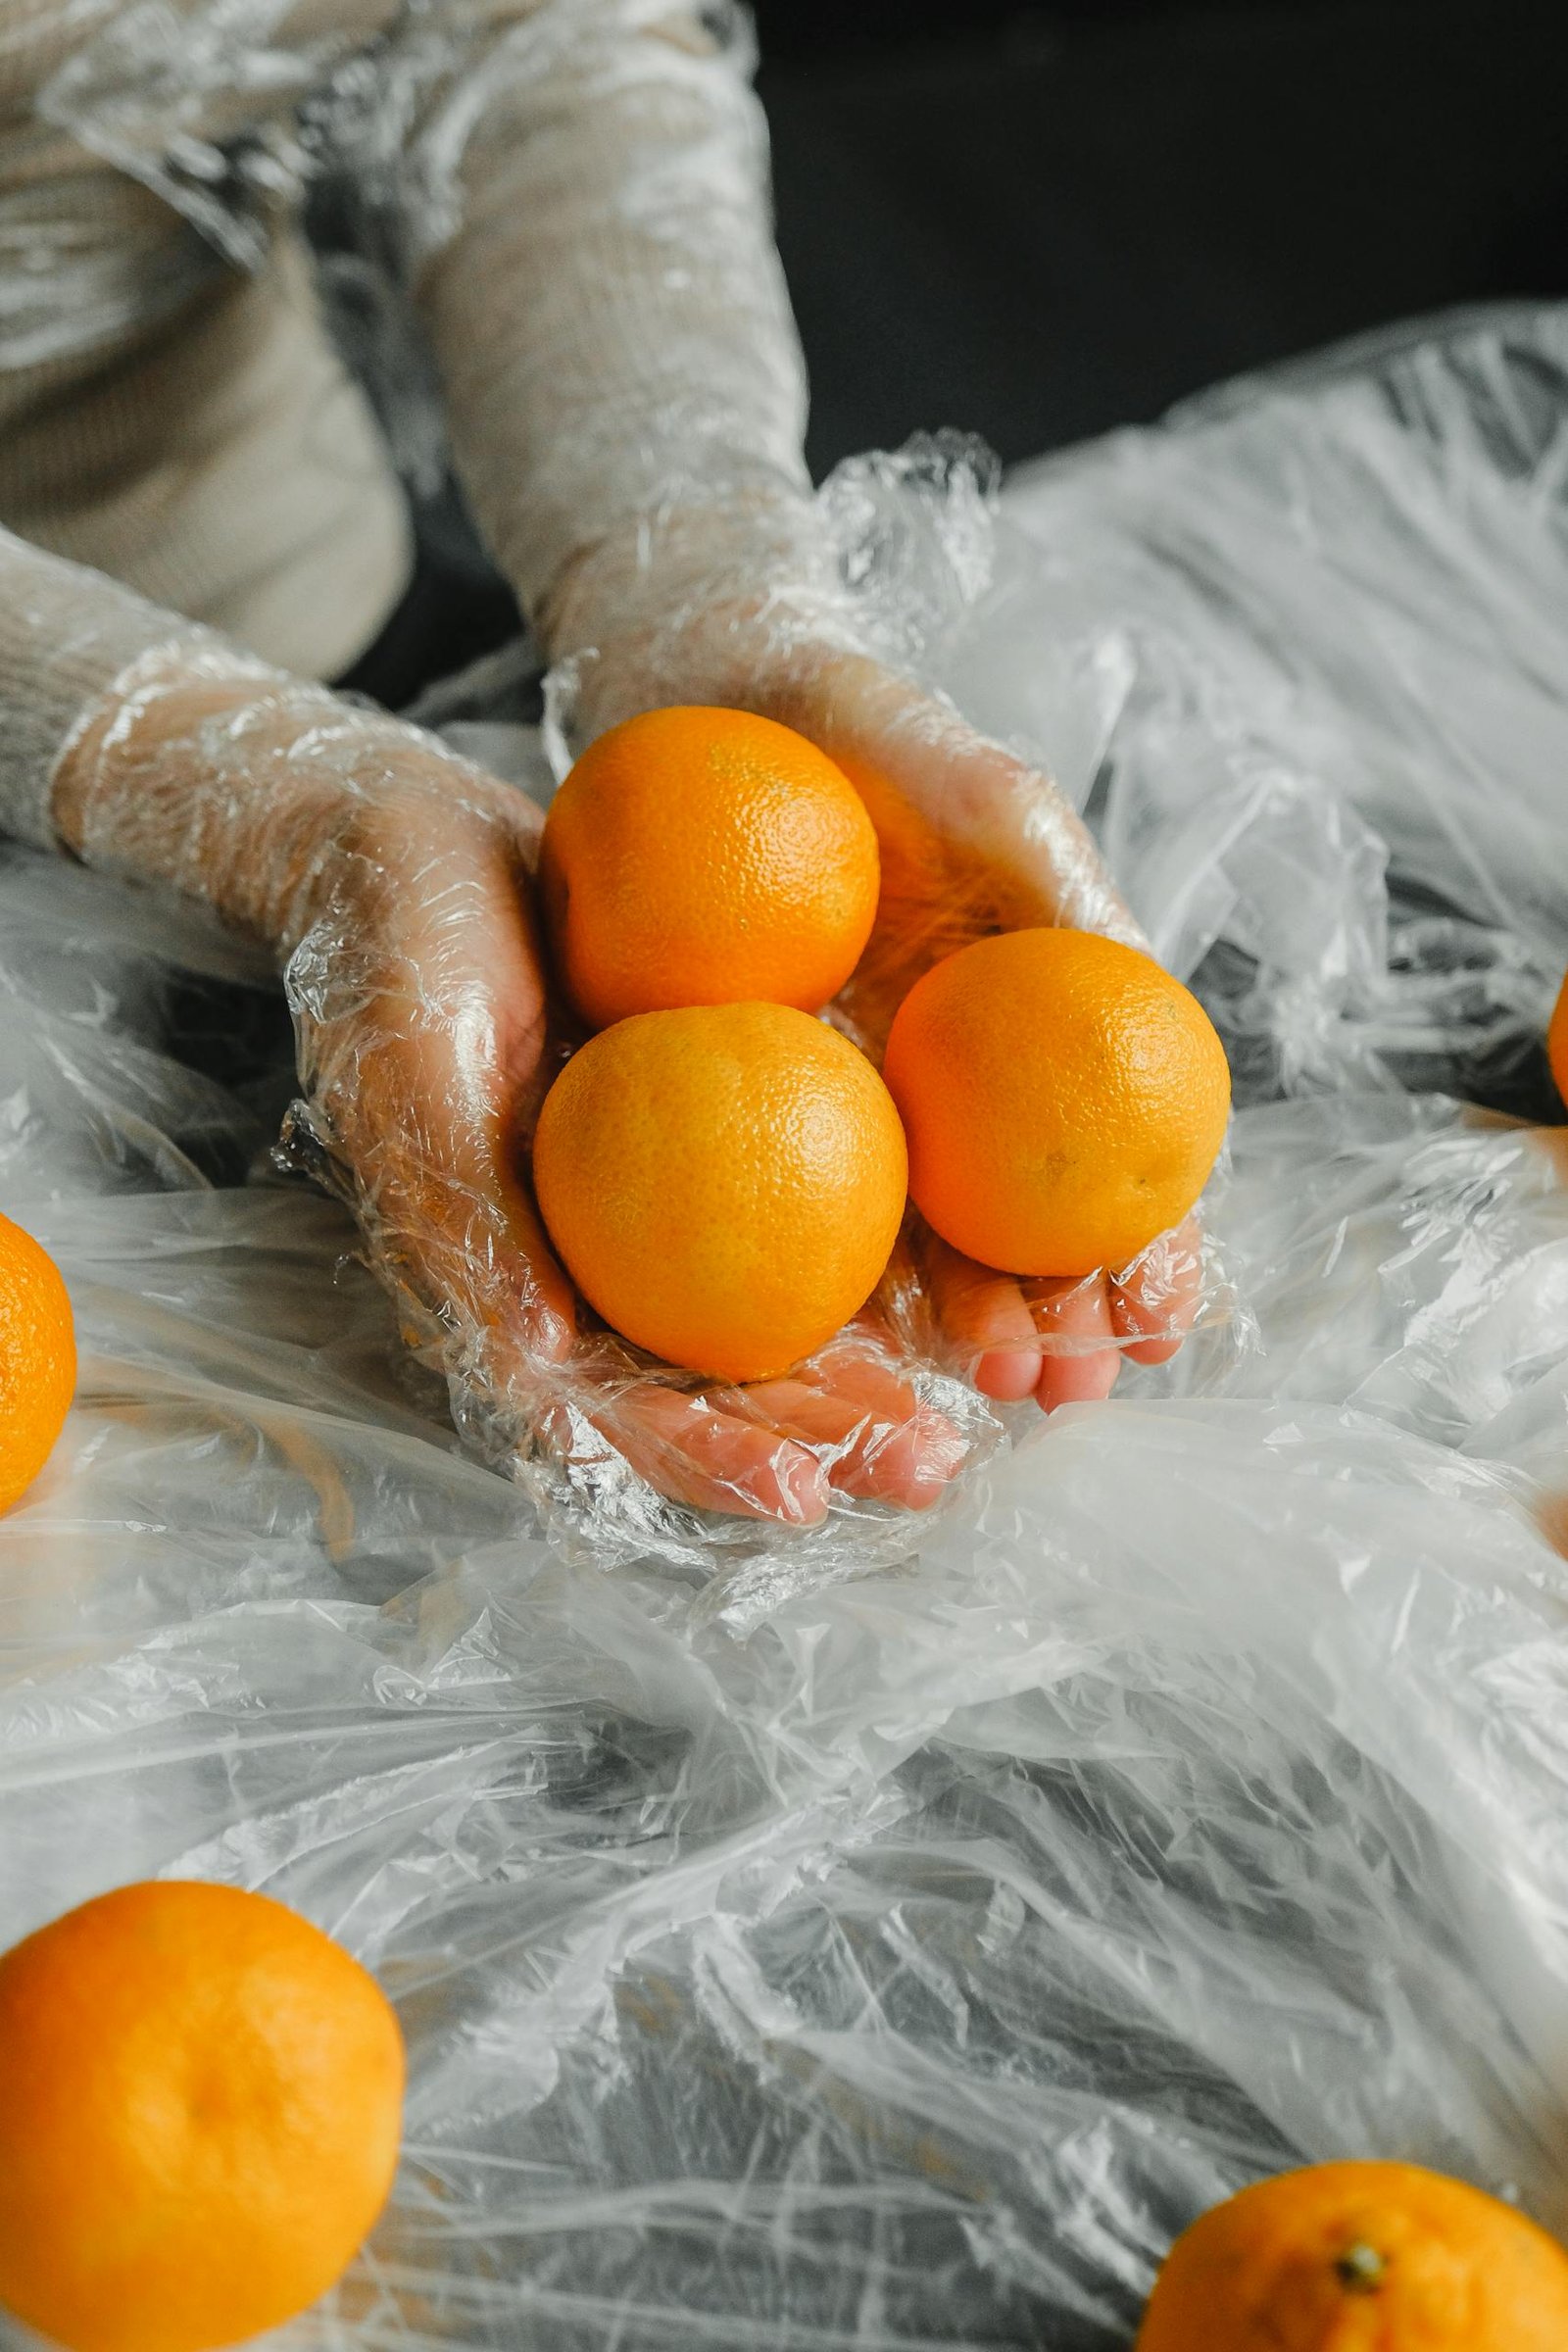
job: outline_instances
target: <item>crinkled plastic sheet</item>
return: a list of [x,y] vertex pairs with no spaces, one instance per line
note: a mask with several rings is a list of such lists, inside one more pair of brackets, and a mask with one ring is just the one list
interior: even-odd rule
[[[86,875],[16,853],[0,873],[0,1156],[5,1201],[62,1259],[81,1322],[80,1398],[45,1480],[0,1532],[0,1933],[8,1939],[108,1884],[158,1871],[262,1886],[317,1918],[382,1973],[412,2042],[406,2159],[393,2207],[347,2282],[287,2339],[303,2344],[857,2352],[1125,2344],[1162,2247],[1193,2213],[1263,2170],[1335,2153],[1401,2154],[1506,2190],[1568,2229],[1568,1190],[1538,1041],[1568,942],[1567,318],[1489,313],[1222,394],[1156,433],[1122,436],[1021,476],[1004,501],[1001,562],[947,614],[936,658],[977,717],[1047,752],[1110,845],[1141,916],[1223,1019],[1243,1077],[1231,1170],[1213,1212],[1247,1325],[1200,1334],[1175,1366],[1023,1432],[901,1571],[779,1594],[642,1564],[601,1575],[545,1543],[519,1490],[464,1457],[334,1205],[270,1174],[267,1152],[290,1085],[277,1008],[220,940]],[[895,572],[929,525],[907,470],[870,466],[843,494],[882,509]]]

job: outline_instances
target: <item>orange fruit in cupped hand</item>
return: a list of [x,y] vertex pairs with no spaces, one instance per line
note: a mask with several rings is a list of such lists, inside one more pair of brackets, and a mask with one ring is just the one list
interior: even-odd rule
[[1307,2168],[1258,2182],[1202,2216],[1178,2239],[1156,2280],[1134,2352],[1562,2352],[1568,2345],[1568,2253],[1523,2215],[1473,2187],[1417,2167],[1396,2163],[1348,2161]]
[[976,941],[935,965],[910,990],[892,1022],[883,1072],[906,1128],[912,1199],[937,1234],[970,1258],[1016,1275],[1070,1276],[1125,1265],[1193,1208],[1222,1145],[1230,1108],[1229,1070],[1220,1041],[1196,998],[1150,957],[1109,938],[1067,930],[1025,929]]
[[76,1361],[73,1315],[68,1292],[57,1267],[42,1247],[21,1227],[0,1214],[0,1511],[14,1504],[39,1474],[61,1433],[75,1387]]
[[839,1033],[792,1007],[753,1003],[645,1013],[599,1033],[568,1061],[545,1102],[534,1140],[533,1172],[540,1212],[566,1268],[596,1312],[623,1336],[675,1365],[734,1382],[770,1378],[818,1348],[865,1302],[884,1270],[902,1220],[908,1163],[895,1105],[869,1061]]
[[74,2352],[203,2352],[271,2328],[313,2303],[346,2268],[385,2201],[397,2162],[405,2060],[397,2019],[373,1979],[327,1936],[276,1901],[220,1886],[165,1881],[122,1887],[68,1913],[0,1956],[0,2304]]
[[791,728],[749,712],[721,708],[674,707],[646,712],[609,730],[583,753],[552,801],[541,843],[540,897],[561,980],[585,1021],[598,1028],[645,1011],[744,1001],[771,1001],[814,1012],[834,997],[853,971],[872,928],[879,894],[877,839],[859,795],[833,761]]

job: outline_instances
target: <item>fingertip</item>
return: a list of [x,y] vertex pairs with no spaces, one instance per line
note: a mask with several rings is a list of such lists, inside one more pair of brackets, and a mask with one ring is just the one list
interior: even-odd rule
[[[1022,1354],[1031,1362],[1037,1361],[1034,1322],[1017,1279],[967,1259],[932,1234],[926,1238],[926,1261],[939,1318],[953,1348],[979,1362],[1009,1354]],[[1027,1394],[1032,1381],[1016,1393]]]
[[883,1436],[867,1462],[869,1489],[879,1497],[917,1512],[932,1506],[951,1483],[968,1454],[968,1443],[947,1417],[927,1406],[919,1406],[909,1420]]
[[825,1469],[808,1446],[779,1435],[769,1440],[754,1427],[721,1415],[722,1439],[708,1454],[707,1469],[714,1490],[710,1506],[775,1521],[788,1526],[812,1527],[825,1520],[830,1506],[829,1483]]
[[815,1456],[806,1447],[788,1441],[780,1443],[768,1468],[777,1488],[777,1507],[770,1513],[786,1523],[807,1527],[819,1525],[827,1516],[830,1500],[827,1475]]
[[914,1510],[924,1510],[936,1502],[951,1485],[968,1457],[971,1446],[955,1425],[944,1416],[930,1411],[911,1434],[909,1478],[903,1498]]
[[661,1387],[626,1393],[597,1423],[637,1470],[669,1498],[696,1507],[806,1527],[820,1524],[830,1506],[826,1476],[814,1454],[806,1446],[716,1408],[707,1399]]
[[1112,1348],[1076,1355],[1045,1356],[1035,1394],[1042,1410],[1048,1414],[1068,1403],[1103,1401],[1110,1396],[1120,1371],[1120,1351]]
[[1202,1299],[1203,1278],[1200,1232],[1195,1219],[1191,1219],[1151,1248],[1145,1258],[1110,1285],[1111,1323],[1131,1362],[1151,1366],[1166,1363],[1175,1355],[1197,1320]]
[[1041,1357],[1039,1348],[995,1349],[981,1356],[974,1369],[973,1382],[978,1391],[996,1402],[1020,1401],[1034,1393],[1041,1379]]

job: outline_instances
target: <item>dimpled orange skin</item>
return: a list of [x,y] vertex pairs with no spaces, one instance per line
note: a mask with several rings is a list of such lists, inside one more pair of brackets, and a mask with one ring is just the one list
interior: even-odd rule
[[74,1392],[77,1365],[72,1309],[65,1284],[52,1259],[34,1239],[9,1219],[0,1215],[0,1510],[10,1509],[37,1477],[59,1437]]
[[546,1100],[535,1136],[533,1169],[541,1214],[565,1266],[597,1313],[626,1338],[675,1365],[737,1383],[771,1377],[813,1352],[865,1302],[883,1272],[901,1224],[908,1171],[903,1132],[891,1100],[871,1064],[840,1034],[800,1011],[768,1003],[660,1011],[626,1020],[593,1038],[568,1062]]
[[1349,2161],[1317,2166],[1263,2180],[1202,2216],[1175,2244],[1156,2281],[1134,2352],[1561,2352],[1568,2343],[1568,2257],[1556,2241],[1522,2215],[1469,2185],[1406,2164]]
[[1568,1103],[1568,978],[1565,978],[1554,1007],[1547,1030],[1546,1048],[1549,1066],[1560,1096]]
[[266,2330],[313,2303],[349,2264],[384,2202],[396,2167],[405,2070],[397,2019],[373,1979],[325,1935],[269,1898],[215,1885],[162,1882],[122,1887],[61,1917],[0,1958],[0,2304],[74,2352],[202,2352]]
[[1158,1235],[1179,1224],[1199,1198],[1223,1142],[1230,1106],[1229,1071],[1221,1043],[1197,1000],[1152,959],[1112,940],[1069,930],[1026,929],[980,940],[941,961],[916,982],[894,1017],[883,1071],[907,1132],[912,1198],[932,1228],[956,1249],[986,1265],[1025,1276],[1077,1276],[1126,1265]]
[[859,795],[833,761],[791,728],[748,712],[719,708],[672,707],[635,716],[597,739],[577,761],[551,804],[541,845],[540,895],[557,969],[579,1013],[595,1028],[643,1011],[742,1001],[770,1001],[815,1012],[835,996],[855,967],[875,921],[879,882],[877,839]]

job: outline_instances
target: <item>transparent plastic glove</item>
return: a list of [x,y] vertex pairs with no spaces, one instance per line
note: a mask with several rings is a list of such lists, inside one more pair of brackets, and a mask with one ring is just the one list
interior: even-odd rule
[[527,1137],[555,1065],[544,974],[530,908],[530,875],[541,817],[525,797],[452,757],[431,737],[217,650],[203,657],[186,647],[138,662],[61,760],[52,806],[60,834],[90,861],[175,883],[271,945],[285,961],[305,1098],[291,1121],[296,1151],[355,1207],[375,1265],[397,1299],[406,1337],[449,1376],[458,1424],[497,1458],[540,1447],[589,1494],[643,1479],[676,1503],[800,1526],[822,1520],[834,1494],[917,1506],[936,1498],[965,1451],[948,1421],[917,1401],[883,1334],[865,1321],[786,1381],[723,1394],[638,1374],[620,1344],[590,1329],[548,1247],[524,1175]]
[[[682,702],[745,706],[796,727],[835,759],[858,786],[878,830],[883,891],[875,932],[858,970],[835,1007],[835,1018],[876,1055],[907,987],[937,959],[988,932],[1050,923],[1097,931],[1148,948],[1081,821],[1045,775],[975,732],[952,707],[858,648],[853,615],[828,573],[811,512],[785,504],[773,511],[671,518],[631,544],[607,546],[579,564],[545,617],[552,644],[569,648],[574,729],[583,741],[640,709]],[[1024,1283],[969,1261],[929,1234],[921,1242],[921,1268],[950,1346],[983,1395],[1009,1402],[1035,1396],[1043,1408],[1109,1395],[1123,1358],[1158,1364],[1176,1352],[1199,1308],[1202,1277],[1200,1235],[1194,1220],[1152,1244],[1132,1267],[1075,1280]],[[737,601],[734,578],[759,581],[757,594]]]
[[[865,799],[878,832],[884,880],[878,921],[869,951],[841,1003],[846,1021],[876,1052],[907,988],[931,963],[986,933],[1048,923],[1089,929],[1146,946],[1079,819],[1045,776],[977,735],[952,709],[860,655],[825,649],[787,695],[789,721],[839,760]],[[1201,1263],[1196,1228],[1162,1239],[1122,1274],[1024,1283],[974,1263],[931,1235],[925,1238],[923,1264],[943,1327],[981,1391],[1000,1401],[1034,1395],[1043,1408],[1109,1395],[1125,1352],[1138,1362],[1160,1363],[1174,1353],[1198,1307]]]

